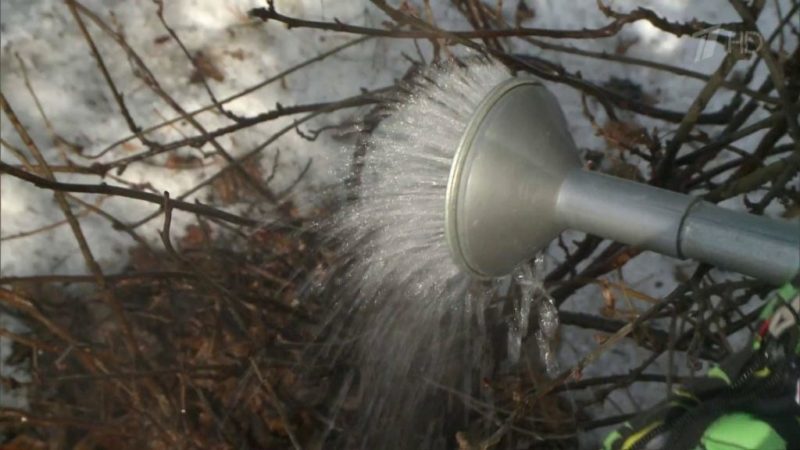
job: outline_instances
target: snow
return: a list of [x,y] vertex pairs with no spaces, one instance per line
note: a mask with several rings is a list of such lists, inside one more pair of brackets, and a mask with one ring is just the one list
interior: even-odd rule
[[[84,146],[83,154],[96,154],[114,141],[130,133],[67,8],[58,2],[3,2],[2,90],[45,154],[55,163],[63,163],[26,89],[16,54],[25,62],[33,85],[56,132],[66,139]],[[291,33],[280,25],[251,23],[245,12],[259,2],[168,2],[165,18],[191,50],[200,50],[224,69],[225,81],[211,84],[218,98],[224,98],[352,38],[348,36],[330,36],[310,29]],[[228,105],[231,111],[245,116],[275,109],[277,103],[288,105],[335,100],[358,94],[360,89],[388,85],[403,67],[389,59],[399,57],[398,53],[382,51],[385,44],[374,40],[340,54]],[[112,12],[131,45],[148,64],[163,87],[188,111],[208,105],[208,98],[200,84],[187,84],[193,68],[174,43],[157,44],[156,39],[167,33],[156,19],[152,1],[132,2],[94,2],[86,5],[106,17]],[[2,247],[2,271],[6,276],[48,272],[85,273],[84,263],[66,226],[34,238],[5,241]],[[265,152],[264,166],[271,165],[273,152],[282,148],[281,161],[273,189],[279,191],[293,181],[310,157],[314,159],[306,187],[328,183],[342,175],[337,171],[340,145],[324,137],[315,143],[308,143],[295,133],[288,133]],[[101,50],[111,73],[124,95],[132,115],[143,128],[177,116],[133,75],[130,64],[118,47],[103,38],[94,26],[87,23]],[[9,177],[3,177],[2,222],[3,236],[62,220],[61,211],[53,207],[50,195]],[[151,165],[131,164],[122,177],[132,183],[149,182],[158,193],[167,190],[174,197],[213,173],[220,163],[206,169],[173,171]],[[112,270],[119,269],[119,253],[131,243],[127,237],[111,229],[105,220],[90,215],[84,222],[84,230],[92,236],[92,252]],[[234,156],[245,153],[291,121],[291,117],[220,139],[220,143]],[[154,206],[112,198],[103,205],[119,219],[134,221],[154,210]],[[196,132],[186,125],[159,131],[154,138],[163,143]],[[304,9],[301,3],[288,2],[277,5],[288,14],[317,14],[320,5],[311,1]],[[98,161],[105,162],[142,150],[141,144],[134,140]],[[219,115],[207,113],[198,117],[208,130],[230,123]],[[359,16],[358,9],[337,6],[337,15],[347,21]],[[350,113],[331,115],[307,125],[311,129],[345,117]],[[22,147],[4,117],[2,134],[13,144]],[[152,221],[142,234],[152,239],[159,221]],[[91,181],[88,177],[59,175],[61,181]],[[3,161],[18,164],[13,155],[4,151]],[[181,231],[181,220],[192,218],[178,214],[175,230]],[[69,155],[76,163],[88,162],[78,156]],[[20,259],[22,252],[41,256]],[[205,198],[202,192],[188,199]]]
[[[130,132],[68,8],[60,1],[3,0],[0,4],[2,91],[50,162],[63,165],[65,155],[80,165],[89,161],[56,145],[26,87],[18,56],[27,67],[31,83],[57,135],[83,146],[83,155],[95,154]],[[224,73],[224,81],[209,81],[217,98],[228,97],[300,62],[356,38],[351,35],[306,29],[287,30],[282,24],[256,22],[246,16],[249,8],[266,6],[257,0],[172,0],[165,3],[165,18],[192,52],[201,51]],[[340,99],[393,83],[410,65],[402,54],[417,55],[411,40],[370,39],[226,105],[237,114],[252,115],[284,106]],[[85,0],[84,4],[121,32],[149,66],[165,90],[188,111],[210,104],[203,85],[188,83],[193,69],[174,42],[159,42],[167,33],[158,20],[154,3],[149,0]],[[340,183],[350,158],[346,145],[326,133],[313,143],[290,131],[265,150],[262,165],[270,172],[274,151],[281,150],[281,166],[272,187],[277,191],[291,184],[310,158],[311,170],[292,194],[301,205],[310,205],[318,188]],[[704,83],[657,70],[542,50],[514,38],[512,50],[551,59],[599,83],[614,77],[634,80],[665,109],[685,110]],[[3,241],[0,247],[0,271],[3,276],[52,273],[81,274],[88,272],[67,225],[34,236]],[[724,55],[721,48],[708,58],[696,60],[698,40],[670,36],[642,20],[626,27],[616,38],[558,42],[587,50],[613,52],[621,40],[636,40],[626,55],[707,73],[714,71]],[[51,194],[6,175],[0,179],[0,236],[5,237],[63,220]],[[88,19],[84,19],[139,126],[146,127],[178,115],[141,82],[125,54]],[[275,3],[282,14],[313,20],[338,20],[347,23],[379,28],[386,16],[364,0],[282,0]],[[599,27],[609,22],[598,10],[595,1],[527,0],[537,15],[526,26],[571,29]],[[619,12],[647,6],[670,20],[735,21],[737,16],[727,1],[649,0],[616,0],[609,5]],[[214,173],[223,162],[217,160],[212,166],[178,171],[140,163],[131,164],[120,177],[132,183],[150,183],[156,192],[169,191],[173,198]],[[658,298],[674,287],[674,260],[645,252],[617,275],[635,288]],[[106,220],[90,213],[81,222],[95,256],[108,273],[122,269],[132,239],[114,230]],[[550,84],[562,105],[580,149],[605,150],[605,145],[583,116],[580,95],[568,87]],[[218,140],[234,157],[245,153],[294,120],[289,116]],[[644,354],[632,346],[620,346],[586,371],[623,373],[638,364]],[[112,197],[102,207],[123,221],[135,221],[155,211],[155,206]],[[562,365],[567,366],[596,345],[591,333],[575,331],[562,349]],[[564,307],[593,313],[602,307],[598,287],[592,285],[579,291]],[[431,3],[438,26],[462,30],[468,25],[448,1]],[[197,132],[187,124],[181,124],[154,132],[150,137],[164,143]],[[343,111],[306,123],[304,130],[356,118],[364,109]],[[769,34],[779,21],[774,2],[769,1],[758,25]],[[143,150],[142,144],[133,140],[97,161],[105,162]],[[197,117],[208,130],[231,123],[219,114],[206,112]],[[20,148],[24,148],[4,114],[1,125],[3,139]],[[640,385],[634,395],[647,405],[664,393]],[[725,105],[733,93],[722,88],[705,110],[714,111]],[[140,228],[141,235],[157,243],[158,218]],[[657,126],[662,136],[671,127],[659,121],[639,118],[639,124],[649,129]],[[58,173],[60,181],[97,182],[96,177]],[[194,217],[177,212],[173,229],[178,234]],[[505,1],[502,8],[512,24],[517,1]],[[630,411],[630,403],[620,391],[611,397]],[[14,155],[2,148],[2,162],[19,164]],[[749,149],[762,134],[757,134],[737,143]],[[208,201],[209,190],[202,190],[187,200]],[[589,102],[600,124],[606,120],[601,108]],[[9,342],[0,338],[0,359],[5,359]],[[767,74],[761,70],[752,85],[758,85]],[[782,12],[789,10],[789,0],[779,0]],[[731,200],[725,206],[741,208],[741,200]],[[751,123],[766,116],[761,110],[750,119]],[[739,62],[736,71],[745,70],[747,63]],[[0,317],[4,329],[11,319]],[[9,401],[8,393],[3,392],[2,404]],[[664,368],[661,361],[652,370]],[[427,53],[430,45],[420,42]]]

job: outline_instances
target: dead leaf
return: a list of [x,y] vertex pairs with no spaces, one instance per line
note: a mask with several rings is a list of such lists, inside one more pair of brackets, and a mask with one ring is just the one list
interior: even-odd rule
[[190,155],[180,155],[175,153],[171,153],[168,157],[165,163],[165,167],[169,169],[175,170],[190,169],[198,168],[203,166],[202,160],[196,156]]
[[1,447],[5,450],[44,450],[48,448],[45,442],[39,440],[29,436],[25,435],[20,435],[5,444]]
[[237,49],[232,51],[228,51],[227,54],[233,58],[238,60],[241,61],[245,59],[250,55],[241,49]]
[[[247,182],[240,173],[234,170],[229,170],[217,179],[211,185],[217,201],[224,205],[233,203],[253,195],[253,188]],[[259,181],[263,181],[263,173],[258,158],[251,158],[241,164],[244,169],[252,178]]]
[[618,55],[622,55],[626,54],[631,47],[639,42],[639,37],[631,37],[627,38],[623,37],[620,37],[616,47],[614,53]]
[[519,0],[517,6],[515,13],[515,23],[518,28],[522,26],[523,22],[533,19],[536,15],[535,10],[527,5],[524,0]]
[[794,203],[786,206],[785,210],[781,217],[788,219],[792,219],[800,216],[800,203]]
[[638,166],[634,164],[629,163],[618,158],[611,158],[611,166],[607,173],[614,176],[621,178],[638,181],[643,181],[644,179]]
[[198,83],[205,79],[211,78],[212,79],[219,82],[223,81],[225,77],[223,72],[217,65],[213,58],[199,50],[195,55],[193,59],[195,70],[190,76],[190,83]]
[[201,226],[194,224],[190,224],[185,228],[185,232],[180,241],[180,247],[183,249],[194,249],[201,248],[207,241],[207,237],[206,233]]
[[420,12],[418,8],[412,4],[408,0],[404,0],[401,4],[398,9],[401,12],[409,15],[415,17],[420,18]]
[[651,95],[645,92],[642,86],[638,83],[629,79],[612,76],[609,80],[603,83],[603,87],[618,94],[623,97],[631,101],[652,105],[656,104],[657,100]]
[[162,267],[163,260],[149,251],[148,249],[138,244],[137,246],[133,247],[128,250],[129,258],[129,263],[133,270],[137,272],[154,271]]
[[628,149],[639,146],[650,146],[652,141],[646,129],[633,122],[628,122],[609,120],[598,133],[604,138],[607,144],[613,148],[622,149]]

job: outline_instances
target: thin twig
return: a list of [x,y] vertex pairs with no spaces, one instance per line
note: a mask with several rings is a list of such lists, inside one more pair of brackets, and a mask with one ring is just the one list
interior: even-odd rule
[[[163,205],[163,197],[154,194],[132,189],[108,185],[104,183],[96,184],[65,183],[45,179],[16,168],[0,161],[0,172],[4,172],[35,185],[40,188],[61,192],[85,193],[125,197],[159,205]],[[215,208],[197,203],[190,203],[178,200],[170,200],[171,207],[177,209],[202,215],[209,216],[231,223],[250,227],[259,225],[257,221],[238,216]]]

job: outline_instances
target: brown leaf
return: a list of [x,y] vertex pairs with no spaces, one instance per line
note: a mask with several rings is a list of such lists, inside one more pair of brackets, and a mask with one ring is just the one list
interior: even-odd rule
[[274,230],[264,229],[258,229],[251,237],[254,243],[267,249],[272,253],[276,255],[282,255],[291,254],[295,248],[296,244],[292,237],[282,233],[275,232]]
[[266,424],[269,429],[274,433],[282,435],[287,435],[286,430],[285,423],[279,416],[275,415],[270,417],[266,419]]
[[629,37],[631,38],[620,37],[616,47],[614,53],[618,55],[622,55],[626,54],[631,47],[639,42],[639,37]]
[[184,234],[180,241],[180,247],[183,249],[196,249],[202,247],[207,241],[206,233],[201,226],[195,224],[191,224],[186,226]]
[[13,439],[9,442],[5,443],[2,448],[5,450],[44,450],[48,447],[45,442],[39,440],[29,436],[25,435],[20,435]]
[[248,342],[244,341],[238,342],[233,342],[226,345],[225,351],[229,354],[238,359],[242,359],[248,356],[253,351],[251,346]]
[[634,102],[638,102],[650,105],[656,104],[658,100],[651,95],[647,93],[639,83],[629,79],[612,76],[609,80],[603,83],[603,87],[616,93]]
[[420,17],[420,12],[418,8],[412,4],[408,0],[404,0],[400,5],[398,9],[399,11],[414,17]]
[[534,9],[526,4],[524,0],[519,0],[517,6],[515,13],[515,23],[518,28],[522,26],[522,23],[535,18],[536,14]]
[[190,83],[198,83],[205,79],[211,78],[212,79],[219,82],[223,81],[225,77],[223,72],[216,64],[213,58],[198,50],[193,59],[195,70],[190,76]]
[[609,146],[620,149],[627,149],[641,145],[648,146],[652,142],[646,129],[635,123],[610,120],[605,125],[600,131],[601,134]]
[[159,269],[162,265],[163,260],[152,253],[146,248],[138,244],[137,246],[133,247],[128,250],[129,258],[129,263],[135,271],[139,272],[154,271]]
[[172,170],[191,169],[195,168],[202,167],[203,164],[200,158],[192,155],[180,155],[175,153],[171,153],[168,157],[165,163],[165,167]]
[[788,219],[792,219],[800,216],[800,203],[795,203],[786,206],[785,210],[781,217]]
[[232,51],[227,52],[227,54],[233,58],[238,60],[241,61],[245,59],[250,55],[241,49],[237,49]]
[[625,179],[641,181],[644,179],[639,168],[635,165],[616,158],[611,160],[611,166],[607,173],[614,176]]
[[[247,182],[240,173],[235,170],[228,170],[221,176],[216,179],[212,184],[212,188],[216,198],[222,205],[233,203],[253,195],[253,188]],[[251,177],[260,182],[263,180],[263,173],[258,158],[252,158],[242,163],[242,167]]]

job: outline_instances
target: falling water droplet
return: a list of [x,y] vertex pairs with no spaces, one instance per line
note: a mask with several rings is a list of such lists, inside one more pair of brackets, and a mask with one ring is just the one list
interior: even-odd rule
[[514,285],[512,314],[509,318],[508,352],[513,363],[520,360],[523,340],[529,333],[530,313],[537,313],[542,340],[550,342],[557,322],[554,304],[546,301],[542,284],[543,270],[538,263],[521,265],[512,277],[491,281],[477,280],[462,272],[452,259],[444,233],[446,185],[456,148],[469,118],[490,89],[511,76],[499,64],[485,63],[465,68],[456,67],[425,73],[391,108],[391,115],[372,134],[355,200],[340,210],[325,228],[338,245],[337,259],[324,285],[333,312],[328,322],[329,345],[323,348],[339,348],[342,341],[354,342],[354,352],[337,350],[341,355],[355,353],[360,370],[360,384],[367,396],[359,409],[367,429],[380,431],[375,438],[379,448],[416,448],[421,446],[403,441],[417,435],[414,420],[426,420],[423,413],[448,416],[448,403],[429,399],[444,388],[460,389],[471,381],[470,371],[480,362],[490,334],[484,315],[491,300]]

